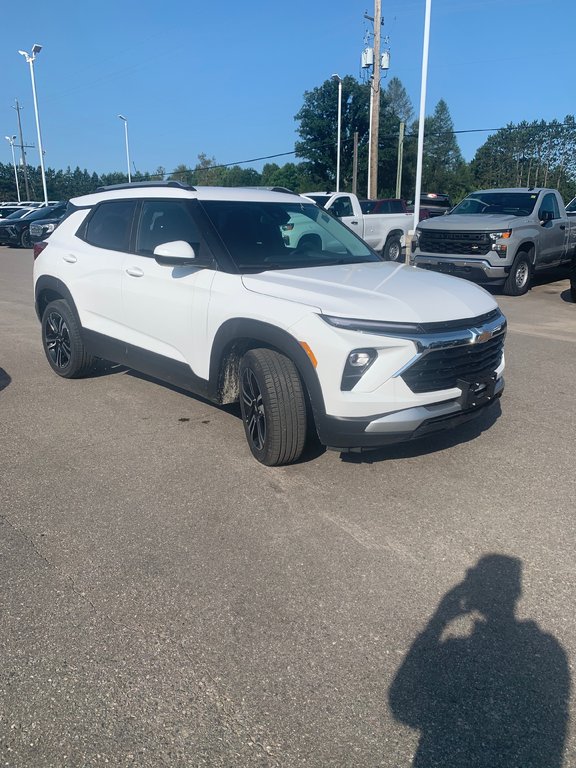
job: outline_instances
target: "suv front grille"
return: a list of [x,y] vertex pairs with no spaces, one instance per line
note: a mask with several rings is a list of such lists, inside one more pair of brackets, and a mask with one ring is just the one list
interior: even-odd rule
[[433,350],[425,354],[400,376],[414,393],[430,392],[458,387],[457,379],[474,380],[480,376],[489,375],[494,372],[501,362],[502,358],[505,334],[503,333],[483,343],[472,343]]
[[421,229],[418,245],[420,252],[453,255],[460,255],[477,256],[487,254],[491,249],[492,243],[488,233],[476,232],[460,232],[437,230],[429,230]]

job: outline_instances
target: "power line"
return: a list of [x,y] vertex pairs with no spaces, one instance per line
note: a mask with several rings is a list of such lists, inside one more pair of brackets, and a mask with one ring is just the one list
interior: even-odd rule
[[[520,125],[486,128],[466,129],[438,132],[440,133],[427,133],[426,136],[436,136],[462,134],[477,133],[485,133],[509,130],[509,131],[522,130],[525,128],[539,128],[543,130],[553,128],[558,128],[567,127],[576,130],[576,122],[569,122],[567,123],[550,123],[535,126],[528,124],[526,126]],[[285,152],[222,164],[211,165],[204,168],[180,168],[170,172],[165,172],[163,176],[169,176],[175,173],[198,173],[211,170],[243,165],[249,163],[258,162],[297,154],[297,150],[293,150]],[[314,149],[318,150],[334,146],[334,142],[329,142],[314,146]],[[383,139],[392,139],[397,140],[397,134],[390,134],[380,137],[380,141]],[[342,139],[342,144],[349,144],[353,142],[353,138]],[[414,138],[418,135],[414,133],[406,133],[404,138]]]

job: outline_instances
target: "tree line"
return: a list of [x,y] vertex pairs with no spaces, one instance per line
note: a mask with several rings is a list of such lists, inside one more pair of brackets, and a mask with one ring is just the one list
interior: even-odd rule
[[[422,190],[449,194],[455,202],[474,189],[499,187],[534,186],[557,187],[566,201],[576,195],[576,121],[572,114],[562,120],[511,123],[493,132],[468,163],[463,158],[447,103],[442,98],[425,121]],[[168,172],[160,166],[156,171],[132,174],[132,181],[172,179],[193,185],[248,186],[282,186],[297,192],[334,189],[337,157],[338,83],[330,79],[304,94],[302,106],[296,115],[299,138],[295,145],[295,162],[263,164],[262,171],[237,165],[219,165],[215,159],[201,153],[193,166],[182,164]],[[379,138],[378,191],[379,197],[395,197],[399,151],[402,155],[401,195],[411,200],[415,186],[418,124],[413,106],[400,80],[393,77],[381,92]],[[367,189],[370,86],[346,75],[342,81],[341,155],[340,189],[351,191],[355,180],[359,196]],[[127,182],[127,174],[117,171],[100,175],[69,166],[66,170],[46,169],[48,198],[60,200],[92,192],[99,186]],[[0,201],[17,199],[13,165],[0,163]],[[42,199],[41,169],[28,166],[29,184],[32,199]],[[354,154],[355,134],[357,142],[356,180],[354,176]],[[401,122],[405,127],[403,146],[399,142]],[[20,177],[21,196],[25,185]]]

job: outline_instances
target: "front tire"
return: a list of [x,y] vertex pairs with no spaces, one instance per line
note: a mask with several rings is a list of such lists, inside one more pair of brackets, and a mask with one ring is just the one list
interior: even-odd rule
[[29,229],[24,229],[21,235],[20,240],[20,247],[27,249],[32,248],[32,243],[30,234]]
[[402,248],[400,239],[396,236],[391,236],[386,242],[382,253],[384,260],[388,261],[401,262]]
[[294,363],[288,358],[275,351],[267,349],[256,349],[248,351],[241,360],[239,369],[240,383],[240,404],[246,437],[253,456],[261,463],[267,466],[276,466],[293,463],[301,456],[306,440],[307,426],[305,397],[302,383]]
[[528,252],[521,252],[516,257],[509,274],[504,284],[504,294],[512,296],[517,296],[524,295],[529,290],[531,279],[531,274],[532,268]]
[[86,375],[95,363],[95,359],[86,352],[81,336],[79,325],[67,302],[63,300],[57,300],[48,304],[42,316],[42,338],[44,350],[48,361],[53,371],[63,378],[79,378]]

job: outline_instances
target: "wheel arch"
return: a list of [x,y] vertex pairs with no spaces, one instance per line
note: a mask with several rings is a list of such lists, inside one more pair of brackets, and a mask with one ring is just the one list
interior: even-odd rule
[[306,390],[315,417],[325,415],[325,405],[319,380],[312,362],[298,341],[288,332],[271,324],[246,318],[235,318],[227,321],[221,326],[216,335],[212,347],[209,378],[210,398],[219,403],[232,403],[238,398],[239,382],[238,371],[240,359],[248,350],[263,347],[275,350],[292,360],[300,375]]
[[536,253],[537,251],[535,242],[532,240],[526,240],[521,242],[517,248],[514,257],[515,258],[522,253],[528,254],[530,262],[534,267],[536,260]]
[[62,299],[66,301],[70,307],[80,328],[82,327],[76,305],[68,288],[62,281],[55,277],[47,275],[43,275],[37,279],[35,286],[35,308],[37,317],[41,321],[45,309],[48,304],[53,301]]

